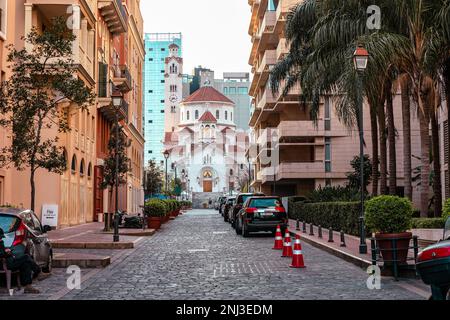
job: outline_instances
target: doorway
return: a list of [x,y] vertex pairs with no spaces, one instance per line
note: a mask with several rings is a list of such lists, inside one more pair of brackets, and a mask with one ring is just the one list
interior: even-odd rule
[[203,192],[208,193],[212,192],[213,190],[213,181],[211,180],[204,180],[203,183]]

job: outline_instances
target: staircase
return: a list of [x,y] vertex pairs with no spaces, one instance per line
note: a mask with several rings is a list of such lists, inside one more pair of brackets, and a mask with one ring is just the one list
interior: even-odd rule
[[215,192],[217,193],[212,192],[214,193],[193,193],[192,198],[193,208],[196,209],[214,209],[214,203],[217,198],[223,195],[220,193]]

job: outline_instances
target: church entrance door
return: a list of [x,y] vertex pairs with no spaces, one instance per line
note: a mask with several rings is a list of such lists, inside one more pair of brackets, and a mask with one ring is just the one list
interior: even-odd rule
[[213,184],[212,180],[204,180],[203,183],[203,192],[208,193],[212,192],[213,190]]

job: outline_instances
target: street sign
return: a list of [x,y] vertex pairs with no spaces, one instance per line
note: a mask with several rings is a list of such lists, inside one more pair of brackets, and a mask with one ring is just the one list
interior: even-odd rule
[[44,204],[42,210],[42,225],[47,225],[51,227],[57,227],[58,225],[58,205],[52,205]]

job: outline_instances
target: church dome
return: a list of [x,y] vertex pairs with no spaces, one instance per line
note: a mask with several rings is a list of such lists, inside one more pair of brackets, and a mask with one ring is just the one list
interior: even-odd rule
[[233,104],[234,106],[234,102],[218,91],[212,87],[210,86],[205,86],[196,91],[191,95],[186,98],[183,102],[183,103],[187,103],[210,102],[218,102],[222,103]]

